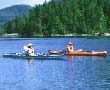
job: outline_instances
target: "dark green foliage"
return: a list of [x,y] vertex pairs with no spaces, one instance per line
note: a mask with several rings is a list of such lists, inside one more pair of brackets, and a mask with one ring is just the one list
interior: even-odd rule
[[110,0],[63,0],[59,2],[55,2],[52,0],[51,2],[47,3],[46,2],[42,5],[36,5],[31,11],[28,16],[25,16],[21,18],[18,18],[18,17],[14,20],[5,24],[5,29],[7,33],[11,33],[15,32],[20,34],[23,37],[33,37],[33,35],[42,35],[46,37],[51,37],[52,34],[62,34],[62,35],[74,33],[83,34],[81,33],[89,34],[93,34],[99,32],[99,33],[110,32]]
[[3,25],[0,25],[0,34],[1,36],[4,32]]

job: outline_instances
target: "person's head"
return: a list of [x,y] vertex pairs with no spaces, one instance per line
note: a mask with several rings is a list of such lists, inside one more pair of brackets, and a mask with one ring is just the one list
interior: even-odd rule
[[34,44],[30,43],[27,45],[29,49],[30,48],[33,47]]
[[69,42],[68,45],[72,45],[72,42]]
[[32,48],[32,46],[28,46],[28,48]]

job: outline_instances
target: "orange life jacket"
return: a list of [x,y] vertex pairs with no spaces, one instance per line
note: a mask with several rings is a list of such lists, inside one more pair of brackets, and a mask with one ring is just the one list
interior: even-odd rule
[[67,51],[69,52],[73,52],[74,50],[73,45],[67,45]]

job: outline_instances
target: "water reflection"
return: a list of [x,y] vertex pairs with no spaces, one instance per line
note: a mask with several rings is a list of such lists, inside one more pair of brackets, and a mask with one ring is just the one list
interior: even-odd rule
[[71,60],[72,60],[76,57],[73,55],[68,55],[68,59]]
[[30,64],[34,64],[34,59],[28,59],[28,63]]

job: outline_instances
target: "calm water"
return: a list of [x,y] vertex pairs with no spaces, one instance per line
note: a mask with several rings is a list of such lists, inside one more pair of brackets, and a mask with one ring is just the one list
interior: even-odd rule
[[109,51],[110,49],[110,39],[98,39],[70,38],[50,38],[52,39],[44,38],[35,39],[7,40],[0,39],[0,86],[0,90],[110,90],[110,57],[108,54],[107,57],[84,56],[80,56],[72,57],[71,60],[66,57],[64,57],[68,60],[30,60],[22,59],[4,58],[3,59],[2,54],[6,52],[22,52],[23,50],[23,46],[31,42],[32,43],[36,45],[34,47],[37,52],[46,52],[49,50],[61,50],[66,48],[66,44],[70,41],[74,43],[74,47],[77,51],[77,49],[101,51]]

